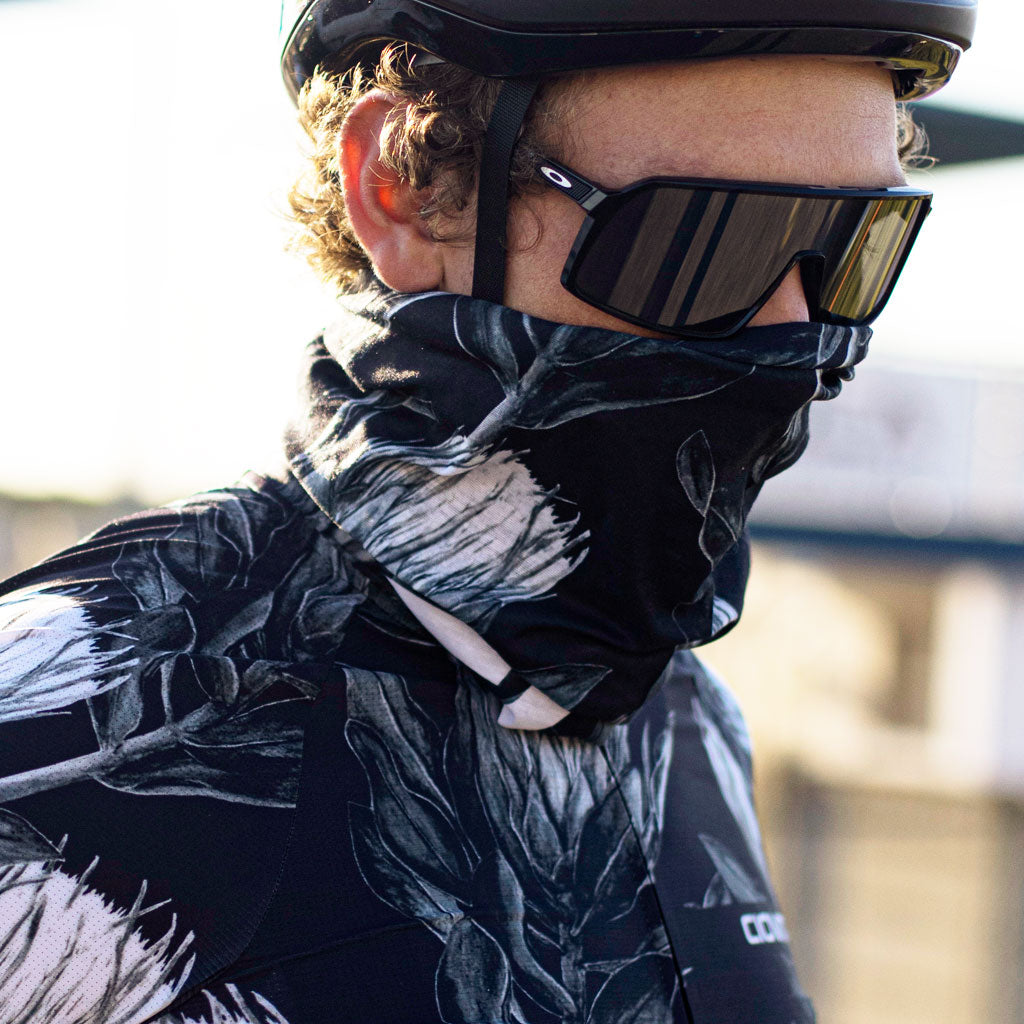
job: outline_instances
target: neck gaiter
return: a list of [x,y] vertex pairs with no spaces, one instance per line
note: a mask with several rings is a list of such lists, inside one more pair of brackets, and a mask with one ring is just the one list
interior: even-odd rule
[[309,347],[304,415],[289,431],[286,448],[295,477],[330,519],[362,547],[401,593],[469,628],[502,658],[508,674],[478,681],[498,694],[508,709],[530,707],[514,724],[595,739],[608,724],[625,721],[647,698],[675,650],[704,644],[729,630],[740,616],[750,560],[745,520],[764,481],[794,463],[807,445],[810,402],[835,397],[867,350],[871,330],[801,322],[745,329],[731,339],[711,341],[648,338],[608,330],[552,323],[487,302],[449,293],[395,294],[377,285],[343,300],[344,316]]

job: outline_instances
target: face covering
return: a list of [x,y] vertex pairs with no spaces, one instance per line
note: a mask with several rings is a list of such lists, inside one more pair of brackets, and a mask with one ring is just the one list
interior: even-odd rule
[[867,350],[871,329],[798,322],[744,329],[731,338],[711,341],[650,338],[603,329],[553,323],[482,300],[447,293],[397,294],[376,283],[343,301],[343,317],[309,347],[303,414],[289,430],[286,447],[293,473],[320,508],[360,546],[424,624],[441,624],[478,655],[470,676],[502,697],[502,724],[594,739],[635,712],[650,694],[675,650],[706,644],[733,627],[740,615],[749,568],[748,513],[765,480],[794,463],[807,445],[810,403],[835,397]]

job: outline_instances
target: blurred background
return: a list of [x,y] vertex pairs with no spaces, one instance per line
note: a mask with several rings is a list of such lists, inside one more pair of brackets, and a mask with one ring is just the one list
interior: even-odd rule
[[[812,447],[796,467],[769,484],[754,515],[755,564],[742,625],[703,653],[739,693],[754,733],[760,811],[800,973],[824,1024],[1020,1024],[1024,1017],[1024,333],[1018,305],[1024,232],[1024,99],[1019,70],[1024,8],[1010,0],[982,0],[976,43],[948,88],[916,108],[939,164],[911,174],[911,183],[936,191],[935,206],[889,306],[877,323],[872,355],[838,401],[814,409]],[[331,316],[331,301],[299,260],[285,254],[285,193],[301,162],[298,132],[277,71],[279,0],[181,0],[173,5],[124,0],[0,0],[0,576],[28,566],[125,511],[174,499],[278,463],[281,429],[290,412],[302,347]]]

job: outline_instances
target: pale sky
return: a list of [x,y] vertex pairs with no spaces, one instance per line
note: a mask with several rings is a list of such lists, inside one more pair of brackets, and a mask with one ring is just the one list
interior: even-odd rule
[[[0,5],[0,229],[0,343],[3,355],[0,394],[0,491],[108,498],[126,491],[155,502],[225,483],[274,459],[291,405],[302,347],[330,317],[331,302],[299,259],[284,253],[284,194],[299,160],[293,111],[277,72],[279,0],[182,0],[171,6],[136,0],[4,0]],[[934,208],[889,307],[877,323],[873,359],[920,360],[921,365],[1024,367],[1024,327],[1006,308],[1020,291],[1020,240],[1024,235],[1024,159],[914,174],[937,194]],[[941,103],[1024,118],[1024,94],[1016,67],[1024,30],[1024,8],[1013,0],[983,0],[977,40]]]

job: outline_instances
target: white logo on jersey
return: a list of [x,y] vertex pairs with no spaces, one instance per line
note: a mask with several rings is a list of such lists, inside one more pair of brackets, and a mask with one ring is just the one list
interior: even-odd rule
[[788,943],[790,938],[785,923],[784,916],[780,913],[763,913],[741,915],[740,922],[747,942],[752,945],[771,944],[780,942]]

